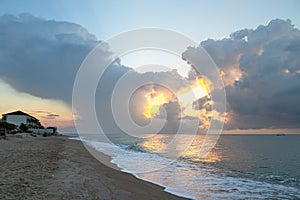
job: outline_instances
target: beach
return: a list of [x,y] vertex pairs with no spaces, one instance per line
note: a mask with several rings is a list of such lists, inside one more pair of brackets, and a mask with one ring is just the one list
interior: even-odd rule
[[[28,136],[23,138],[11,137],[0,140],[0,199],[184,199],[165,192],[164,188],[138,179],[131,175],[111,168],[101,163],[88,152],[80,141],[71,140],[67,137],[62,136],[42,137],[32,137]],[[111,159],[103,154],[99,153],[99,156],[106,157],[107,163]]]

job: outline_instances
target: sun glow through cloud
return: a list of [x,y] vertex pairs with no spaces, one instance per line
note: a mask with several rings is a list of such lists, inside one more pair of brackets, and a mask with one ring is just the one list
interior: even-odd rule
[[170,98],[164,92],[156,91],[153,88],[151,92],[146,94],[147,105],[145,107],[145,111],[143,114],[145,117],[149,119],[153,117],[152,116],[158,113],[159,111],[160,106],[168,102],[169,102]]
[[196,98],[199,99],[203,97],[208,95],[210,91],[210,83],[207,79],[206,81],[203,77],[196,77],[195,83],[193,84],[192,88]]
[[209,81],[204,79],[205,78],[198,76],[200,77],[196,77],[196,78],[190,87],[184,88],[177,93],[177,96],[181,105],[184,109],[183,112],[184,116],[186,116],[199,117],[201,121],[199,110],[195,109],[193,105],[193,101],[195,101],[209,95],[210,89],[210,85]]
[[[213,105],[213,101],[210,99],[211,83],[209,80],[202,76],[198,76],[191,82],[191,86],[180,89],[176,94],[177,100],[179,104],[182,109],[181,114],[182,117],[191,117],[198,118],[201,122],[198,128],[206,129],[210,126],[211,119],[216,120],[223,122],[225,121],[225,116],[217,111],[215,110],[211,110],[211,106]],[[165,104],[169,103],[174,100],[173,96],[170,91],[158,87],[154,88],[154,86],[150,91],[145,94],[145,103],[144,107],[143,116],[148,119],[153,118],[159,114],[161,106]],[[195,106],[196,101],[205,98],[205,102],[201,105]]]

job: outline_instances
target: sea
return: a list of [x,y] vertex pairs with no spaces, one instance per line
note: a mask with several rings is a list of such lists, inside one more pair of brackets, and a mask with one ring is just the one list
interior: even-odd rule
[[94,137],[74,137],[70,139],[79,139],[95,149],[111,157],[113,163],[125,172],[130,173],[140,179],[165,187],[165,191],[176,195],[190,199],[300,199],[300,134],[289,134],[285,135],[267,134],[261,134],[222,134],[218,139],[216,143],[209,153],[204,156],[199,156],[200,148],[204,141],[205,135],[198,135],[182,134],[182,141],[189,140],[193,137],[192,143],[175,157],[168,156],[165,152],[169,143],[175,137],[171,134],[155,134],[148,137],[138,138],[129,137],[116,134],[112,134],[108,136],[109,140],[105,142]]

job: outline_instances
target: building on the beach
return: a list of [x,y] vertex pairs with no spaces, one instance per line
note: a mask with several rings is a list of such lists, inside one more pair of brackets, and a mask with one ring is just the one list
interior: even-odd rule
[[54,135],[57,134],[57,128],[55,127],[49,127],[45,128],[43,127],[38,119],[28,114],[21,111],[14,111],[16,112],[7,113],[2,115],[2,122],[11,124],[12,126],[15,125],[17,129],[18,126],[21,130],[21,124],[24,124],[27,128],[26,132],[27,131],[31,133],[38,134]]
[[36,118],[28,114],[21,111],[14,111],[16,112],[7,113],[2,115],[2,121],[12,124],[17,125],[15,126],[20,126],[22,123],[29,127],[34,128],[40,128],[41,126],[41,125],[40,121]]

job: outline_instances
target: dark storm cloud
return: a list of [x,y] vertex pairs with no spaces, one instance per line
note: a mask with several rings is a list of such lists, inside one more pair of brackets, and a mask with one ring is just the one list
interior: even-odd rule
[[283,20],[278,19],[270,21],[266,26],[260,26],[253,30],[247,29],[242,30],[232,33],[229,38],[218,40],[208,40],[200,43],[208,52],[216,63],[220,70],[224,72],[224,81],[226,85],[226,89],[228,105],[228,110],[230,114],[230,119],[227,128],[256,128],[279,127],[299,127],[300,113],[300,46],[300,31],[293,26],[290,20]]
[[82,61],[89,52],[98,42],[94,36],[87,32],[84,28],[79,25],[72,23],[41,19],[28,14],[22,14],[18,16],[6,15],[0,17],[0,69],[1,71],[0,78],[19,91],[28,93],[32,95],[44,98],[59,99],[70,102],[73,83],[76,73]]
[[[43,98],[62,100],[69,105],[71,105],[72,90],[77,71],[85,58],[88,54],[96,45],[100,43],[96,38],[80,25],[72,23],[41,19],[28,14],[22,14],[18,16],[8,15],[4,15],[0,17],[0,78],[19,91]],[[121,65],[119,60],[115,60],[108,68],[100,80],[96,96],[96,108],[98,116],[105,130],[118,130],[113,118],[111,110],[111,95],[117,81],[126,73],[130,71],[131,80],[137,80],[141,79],[156,82],[160,80],[162,84],[169,85],[176,90],[189,84],[178,74],[176,70],[169,72],[151,72],[140,74],[127,67]],[[110,52],[107,51],[103,53],[103,58],[99,58],[99,63],[104,59],[108,59]],[[141,113],[137,114],[133,112],[136,116],[136,120],[141,121],[145,123],[145,119],[141,119]],[[49,113],[49,117],[59,117]],[[145,103],[146,100],[140,101],[140,105]],[[145,106],[141,105],[142,109]]]
[[[161,107],[165,110],[165,114],[167,121],[165,125],[161,131],[161,132],[166,133],[175,133],[178,131],[180,122],[181,112],[181,108],[179,103],[177,102],[168,102],[170,103],[166,103]],[[162,112],[161,110],[160,112]]]

